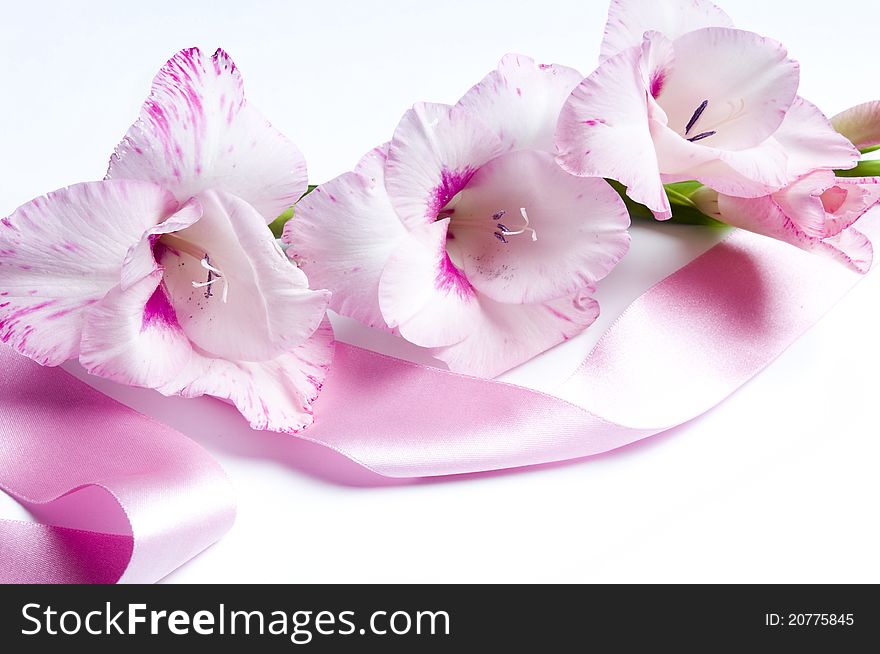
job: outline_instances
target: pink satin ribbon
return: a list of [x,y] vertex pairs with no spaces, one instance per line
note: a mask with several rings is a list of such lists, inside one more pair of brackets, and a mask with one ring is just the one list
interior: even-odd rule
[[[340,343],[328,379],[315,407],[315,424],[301,436],[338,451],[379,474],[397,477],[449,475],[523,466],[588,456],[612,450],[691,420],[719,403],[781,354],[861,279],[839,265],[767,238],[737,230],[728,239],[647,291],[614,323],[580,367],[552,396],[504,383],[471,378],[402,361]],[[59,370],[43,369],[5,349],[0,354],[6,372],[0,386],[0,487],[27,504],[48,503],[89,484],[107,490],[123,510],[131,529],[119,534],[0,521],[0,581],[156,581],[218,539],[232,523],[233,506],[226,478],[207,453],[186,438],[110,400]],[[859,228],[876,241],[880,238],[880,221],[875,213],[860,221]]]
[[89,501],[80,507],[84,523],[119,525],[118,533],[0,520],[0,583],[57,583],[156,582],[220,538],[230,527],[234,518],[234,502],[230,484],[218,463],[202,448],[179,433],[125,407],[59,369],[43,368],[5,347],[0,352],[3,376],[0,380],[0,487],[38,515],[51,510],[54,503],[66,502],[70,507],[72,493],[90,493]]

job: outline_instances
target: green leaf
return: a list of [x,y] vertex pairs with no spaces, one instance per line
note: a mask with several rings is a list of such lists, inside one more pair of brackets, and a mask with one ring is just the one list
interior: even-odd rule
[[871,146],[864,148],[860,150],[861,154],[867,154],[880,150],[880,145],[874,145],[876,146]]
[[[294,217],[295,207],[290,207],[277,217],[273,222],[269,224],[269,227],[276,239],[277,238],[281,238],[286,223]],[[316,189],[318,185],[309,185],[306,192],[299,198],[301,199]]]
[[277,238],[281,238],[285,225],[294,215],[294,207],[290,207],[276,218],[273,222],[269,224],[269,227],[276,239]]

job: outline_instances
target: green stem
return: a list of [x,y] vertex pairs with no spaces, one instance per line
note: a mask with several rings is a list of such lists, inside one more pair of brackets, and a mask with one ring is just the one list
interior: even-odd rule
[[880,160],[877,159],[861,160],[856,167],[848,170],[841,170],[835,171],[835,174],[840,177],[871,177],[880,176]]
[[[673,210],[673,217],[667,222],[676,224],[697,225],[718,227],[724,224],[699,211],[691,198],[692,194],[703,185],[698,182],[689,181],[665,185],[666,192]],[[638,220],[648,220],[655,223],[654,214],[645,206],[630,199],[626,194],[626,187],[614,180],[607,180],[610,185],[620,194],[632,218]]]

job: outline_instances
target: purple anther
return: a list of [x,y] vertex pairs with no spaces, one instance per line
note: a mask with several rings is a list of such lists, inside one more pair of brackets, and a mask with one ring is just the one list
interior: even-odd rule
[[708,105],[708,100],[704,100],[698,107],[695,111],[690,120],[687,124],[686,128],[685,135],[687,135],[695,125],[702,115]]
[[712,136],[716,134],[716,131],[707,131],[709,132],[704,132],[693,137],[688,139],[691,142],[696,142]]

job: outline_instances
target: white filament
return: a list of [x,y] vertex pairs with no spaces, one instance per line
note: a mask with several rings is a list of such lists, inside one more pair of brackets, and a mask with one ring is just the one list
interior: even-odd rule
[[214,278],[204,282],[192,282],[193,287],[198,288],[204,288],[212,285],[219,281],[223,281],[222,301],[227,304],[228,300],[228,283],[223,273],[218,269],[210,264],[207,255],[200,262],[203,268],[215,275]]
[[538,240],[537,231],[529,226],[530,223],[526,208],[520,207],[520,213],[525,221],[525,225],[519,229],[514,231],[507,230],[503,232],[505,236],[512,236],[522,234],[527,231],[531,232],[531,239],[533,242]]

